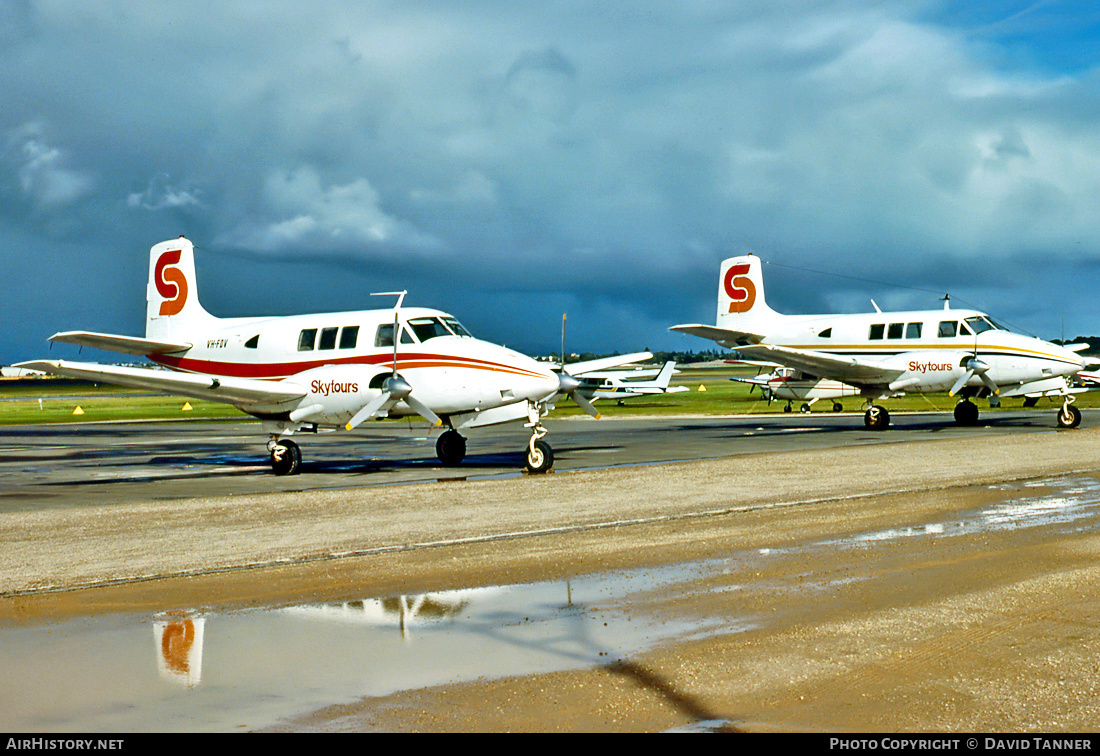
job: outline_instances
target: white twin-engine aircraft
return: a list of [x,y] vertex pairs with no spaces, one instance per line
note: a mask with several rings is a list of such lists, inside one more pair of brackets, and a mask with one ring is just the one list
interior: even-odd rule
[[1082,370],[1082,361],[1074,351],[1035,338],[1013,333],[978,311],[950,309],[946,302],[943,310],[888,312],[836,315],[783,315],[771,309],[765,301],[761,262],[754,254],[727,259],[721,264],[716,325],[677,325],[670,329],[708,338],[749,358],[772,362],[857,388],[866,401],[865,425],[878,430],[889,426],[889,414],[874,401],[902,393],[948,392],[963,397],[953,412],[958,424],[976,424],[979,410],[970,399],[987,395],[994,406],[1005,397],[1046,395],[1063,397],[1063,404],[1057,415],[1059,427],[1076,427],[1082,414],[1073,404],[1074,394],[1066,379]]
[[435,447],[443,465],[459,465],[466,453],[466,438],[458,431],[523,420],[532,430],[525,461],[530,472],[546,472],[553,463],[553,450],[543,439],[547,431],[540,421],[556,400],[568,395],[594,418],[600,415],[579,391],[584,374],[650,358],[647,352],[576,363],[559,371],[515,351],[474,338],[454,317],[438,310],[401,306],[405,292],[387,292],[398,299],[393,309],[254,318],[220,318],[210,315],[198,302],[192,243],[183,237],[155,245],[151,249],[145,338],[80,331],[57,333],[50,340],[146,357],[169,370],[49,360],[20,363],[22,367],[60,375],[228,403],[262,420],[275,474],[299,473],[302,451],[288,436],[301,430],[354,429],[369,418],[419,415],[435,426],[447,425]]

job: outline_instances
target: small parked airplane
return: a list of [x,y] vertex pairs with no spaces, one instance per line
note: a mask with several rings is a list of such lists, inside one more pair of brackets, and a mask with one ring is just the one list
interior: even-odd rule
[[1082,414],[1072,403],[1075,391],[1066,380],[1082,369],[1082,359],[1073,351],[1039,339],[1010,332],[983,313],[972,310],[952,310],[946,300],[942,310],[885,313],[879,310],[862,314],[782,315],[766,304],[760,257],[748,255],[726,259],[720,266],[717,317],[715,326],[695,324],[677,325],[670,329],[710,339],[747,357],[772,362],[855,387],[866,400],[865,425],[879,430],[889,426],[889,414],[874,401],[902,393],[946,392],[963,397],[953,412],[958,424],[976,424],[979,411],[970,398],[988,396],[994,406],[1003,398],[1015,396],[1061,396],[1064,402],[1056,418],[1060,427],[1077,427]]
[[474,338],[453,316],[435,309],[402,307],[405,292],[386,292],[398,298],[392,309],[267,317],[217,318],[199,304],[192,243],[182,236],[151,247],[145,338],[81,331],[57,333],[49,340],[145,357],[168,370],[55,360],[21,362],[18,367],[54,374],[228,403],[262,421],[275,474],[298,474],[302,451],[288,436],[298,431],[351,430],[370,418],[419,415],[435,426],[449,426],[437,439],[436,454],[444,465],[458,465],[465,456],[466,438],[458,431],[523,420],[532,430],[525,461],[530,472],[547,472],[554,460],[541,419],[562,396],[568,396],[595,418],[600,415],[579,390],[584,375],[652,357],[646,352],[576,363],[558,371],[513,350]]
[[839,399],[846,397],[860,396],[860,389],[836,380],[824,379],[791,367],[775,366],[771,373],[749,377],[734,377],[729,380],[760,386],[769,403],[774,400],[786,400],[785,412],[792,412],[792,403],[798,401],[802,412],[810,412],[813,404],[822,399],[832,399],[832,411],[839,412],[844,409]]
[[[620,404],[627,399],[640,396],[689,391],[686,386],[670,386],[669,383],[675,371],[675,361],[667,361],[660,370],[650,369],[607,371],[594,371],[586,373],[581,380],[580,392],[594,402],[605,398],[617,400]],[[641,380],[646,378],[653,378],[653,380]]]

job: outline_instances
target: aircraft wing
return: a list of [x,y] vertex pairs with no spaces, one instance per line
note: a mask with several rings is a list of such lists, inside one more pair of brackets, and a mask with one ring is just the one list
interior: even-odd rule
[[52,374],[111,384],[153,390],[201,399],[230,403],[274,403],[289,402],[304,397],[307,392],[303,387],[284,382],[272,382],[246,378],[218,377],[141,368],[55,360],[40,360],[20,363],[14,366]]
[[601,371],[649,359],[653,356],[651,352],[646,351],[624,355],[601,358],[587,361],[566,364],[565,369],[568,374],[577,377],[586,376],[590,373]]
[[857,386],[878,386],[887,387],[902,374],[903,370],[886,366],[877,361],[840,356],[814,350],[803,350],[767,344],[753,344],[755,345],[738,347],[739,352],[747,356],[765,359],[818,376]]
[[97,348],[105,350],[134,355],[166,354],[190,350],[193,345],[189,343],[156,341],[143,338],[82,331],[59,332],[50,337],[49,341]]

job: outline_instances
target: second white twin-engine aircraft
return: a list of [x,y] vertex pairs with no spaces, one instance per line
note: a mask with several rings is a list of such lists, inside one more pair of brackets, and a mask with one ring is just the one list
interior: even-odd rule
[[563,371],[509,349],[474,338],[452,315],[434,309],[401,307],[405,292],[389,292],[398,298],[395,308],[260,318],[218,318],[208,313],[198,302],[192,243],[183,237],[151,247],[145,338],[80,331],[57,333],[50,340],[146,357],[169,370],[40,359],[19,366],[60,375],[228,403],[262,420],[276,474],[299,473],[302,451],[288,436],[300,430],[354,429],[369,418],[420,415],[434,426],[448,426],[436,442],[437,455],[444,465],[458,465],[466,454],[466,438],[458,431],[522,420],[533,430],[527,449],[527,469],[545,473],[554,458],[541,419],[561,396],[569,396],[594,418],[600,415],[578,390],[584,374],[652,357],[648,352],[571,364]]
[[720,266],[717,317],[715,326],[694,324],[673,326],[674,330],[710,339],[751,359],[764,360],[855,387],[866,400],[865,425],[879,430],[889,426],[889,414],[874,401],[902,393],[946,392],[963,397],[953,412],[958,424],[976,424],[979,412],[971,398],[988,396],[994,406],[1003,397],[1048,395],[1064,399],[1056,420],[1061,427],[1075,427],[1082,419],[1067,379],[1083,369],[1081,358],[1073,351],[1039,339],[1013,333],[979,311],[950,309],[946,302],[943,310],[873,313],[820,315],[783,315],[770,308],[765,301],[761,262],[754,254],[726,259]]

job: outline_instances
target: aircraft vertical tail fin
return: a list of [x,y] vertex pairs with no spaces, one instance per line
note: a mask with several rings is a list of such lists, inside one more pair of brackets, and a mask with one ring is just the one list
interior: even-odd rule
[[664,388],[668,387],[673,374],[676,362],[672,361],[667,361],[663,366],[660,372],[654,382],[657,387]]
[[752,254],[725,259],[721,264],[720,273],[716,327],[751,333],[767,333],[767,324],[784,317],[766,305],[761,262],[760,258]]
[[200,325],[216,319],[199,304],[192,243],[182,236],[177,239],[162,242],[153,246],[150,252],[150,271],[147,289],[146,339],[180,339]]

